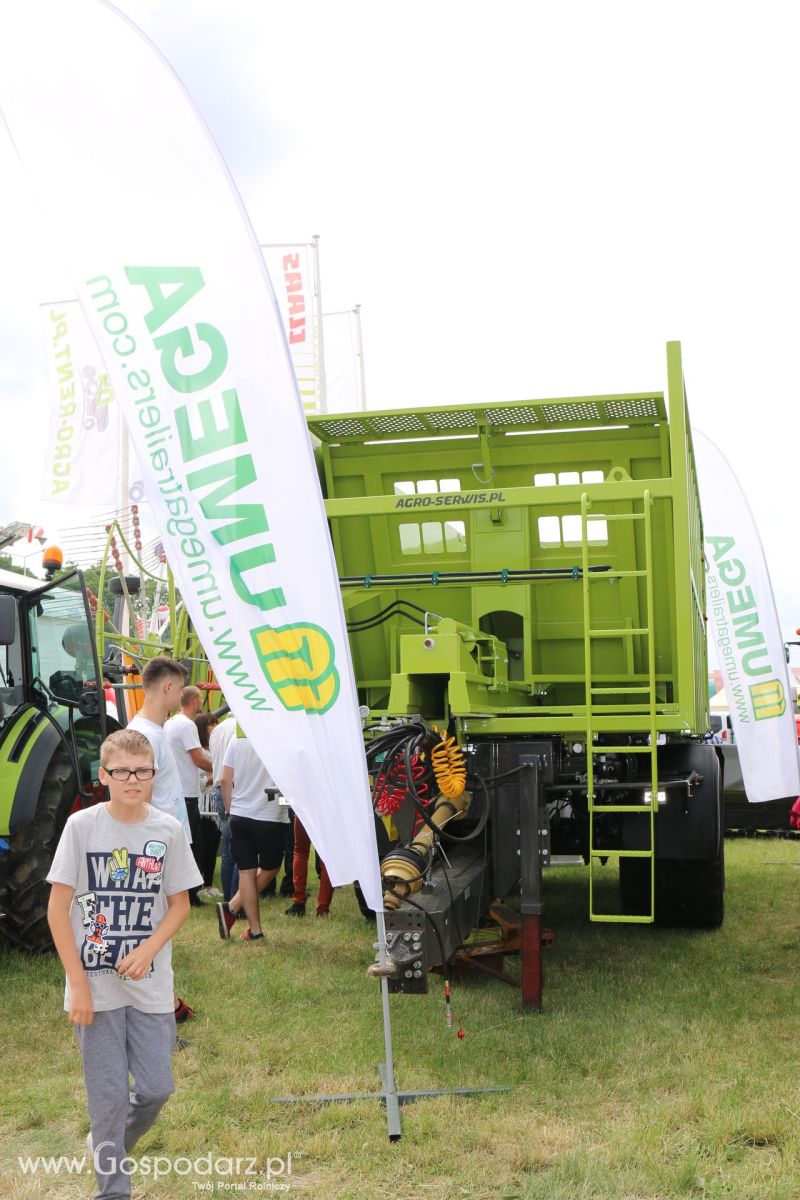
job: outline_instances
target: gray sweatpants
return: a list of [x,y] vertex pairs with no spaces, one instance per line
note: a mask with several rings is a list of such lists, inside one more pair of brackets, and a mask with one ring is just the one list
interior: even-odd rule
[[[93,1145],[93,1162],[98,1188],[95,1200],[128,1200],[131,1193],[130,1163],[124,1161],[137,1141],[151,1126],[174,1089],[171,1067],[171,1059],[176,1033],[174,1015],[145,1013],[130,1007],[95,1013],[92,1025],[75,1027],[81,1050]],[[129,1084],[129,1072],[133,1079],[132,1088]]]

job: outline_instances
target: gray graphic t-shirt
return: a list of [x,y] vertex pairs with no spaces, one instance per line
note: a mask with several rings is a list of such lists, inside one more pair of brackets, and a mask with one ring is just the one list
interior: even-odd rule
[[[179,821],[149,806],[145,820],[134,824],[120,822],[111,816],[105,803],[74,813],[67,821],[47,879],[76,889],[70,912],[70,920],[81,960],[90,984],[95,1012],[129,1006],[147,1013],[173,1012],[173,976],[169,941],[158,953],[147,976],[140,980],[127,980],[119,976],[114,966],[157,928],[168,908],[167,897],[203,883]],[[69,1011],[69,983],[66,984],[64,1007]]]

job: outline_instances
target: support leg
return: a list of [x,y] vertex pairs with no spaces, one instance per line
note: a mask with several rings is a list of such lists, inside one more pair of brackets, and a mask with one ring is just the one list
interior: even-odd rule
[[529,1010],[542,1011],[542,966],[541,943],[541,916],[527,915],[522,918],[522,993],[523,1007]]
[[542,885],[542,821],[546,819],[542,796],[542,780],[538,758],[520,760],[529,768],[521,774],[520,799],[520,841],[522,896],[521,910],[522,918],[522,995],[524,1008],[537,1011],[542,1009],[541,919],[543,912]]

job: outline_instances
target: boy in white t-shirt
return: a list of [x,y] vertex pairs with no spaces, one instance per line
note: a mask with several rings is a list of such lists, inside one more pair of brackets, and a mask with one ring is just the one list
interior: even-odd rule
[[154,807],[177,818],[184,828],[188,841],[192,841],[187,811],[176,763],[165,734],[164,727],[167,718],[178,710],[187,675],[185,668],[175,660],[161,656],[148,661],[142,672],[142,684],[144,699],[141,709],[129,722],[127,728],[138,730],[148,739],[153,749],[157,771],[153,785],[151,802]]
[[239,870],[239,890],[229,903],[218,903],[217,910],[220,936],[228,939],[240,907],[244,909],[249,927],[241,936],[244,941],[262,940],[259,909],[259,893],[275,878],[282,863],[288,833],[289,819],[287,807],[279,803],[279,793],[251,743],[240,735],[230,740],[224,756],[221,786],[225,808],[229,815],[232,853]]
[[[126,727],[142,733],[150,743],[154,754],[156,771],[150,801],[153,807],[178,819],[190,845],[192,840],[188,815],[176,763],[165,734],[164,725],[168,717],[177,711],[187,676],[186,670],[179,661],[162,656],[148,660],[142,672],[142,684],[144,699],[141,709]],[[182,1023],[193,1016],[193,1009],[177,994],[174,999],[175,1021]]]
[[[211,773],[211,759],[202,748],[195,719],[202,709],[203,698],[200,689],[193,685],[185,685],[181,691],[180,708],[164,725],[164,733],[176,764],[183,798],[187,811],[193,851],[198,867],[201,871],[201,832],[199,808],[199,771]],[[190,903],[196,906],[202,904],[194,890],[190,895]]]

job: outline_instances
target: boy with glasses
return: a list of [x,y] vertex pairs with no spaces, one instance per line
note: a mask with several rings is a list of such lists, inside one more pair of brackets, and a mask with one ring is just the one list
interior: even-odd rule
[[109,801],[74,813],[67,821],[47,878],[52,886],[48,916],[53,939],[67,977],[64,1005],[80,1041],[91,1126],[90,1141],[99,1197],[129,1197],[131,1179],[122,1166],[137,1140],[148,1130],[172,1091],[171,1054],[175,1040],[171,939],[189,915],[188,889],[201,880],[187,839],[178,820],[149,804],[155,772],[153,750],[146,736],[126,728],[111,735],[101,746],[100,781],[109,788]]

